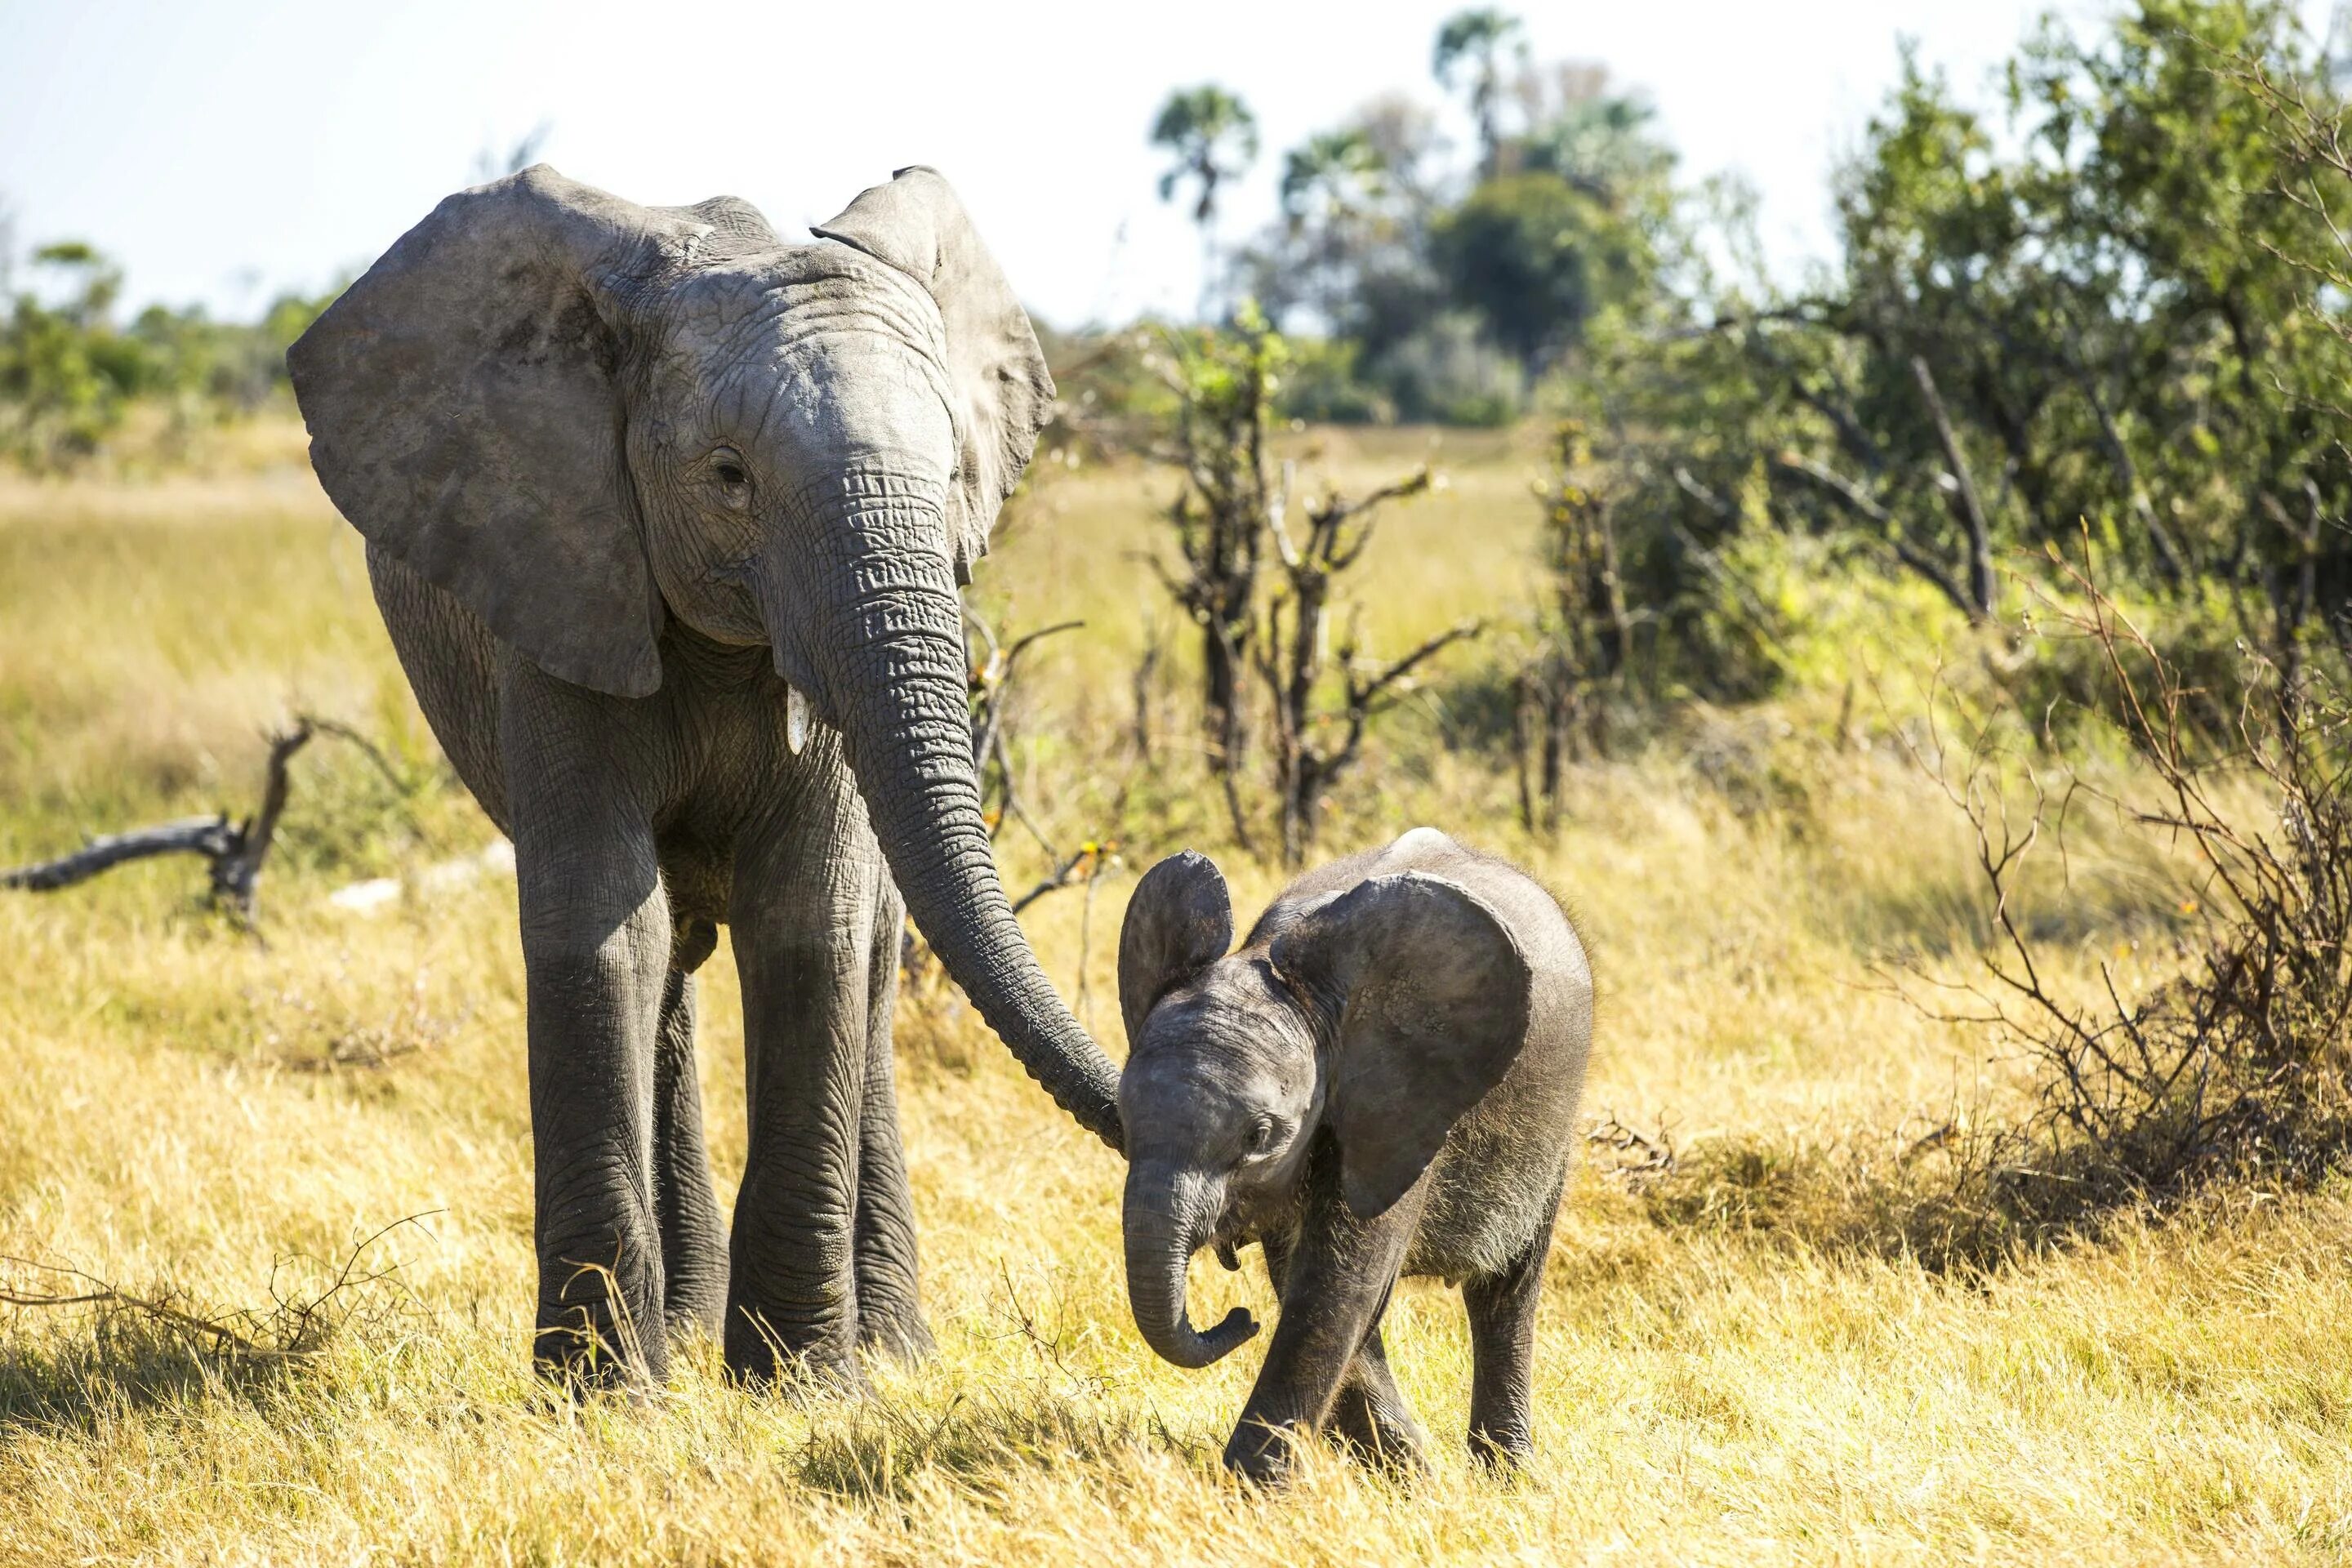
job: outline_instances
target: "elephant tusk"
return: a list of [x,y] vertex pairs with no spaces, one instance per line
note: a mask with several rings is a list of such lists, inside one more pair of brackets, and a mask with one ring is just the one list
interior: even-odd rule
[[788,686],[786,706],[786,737],[789,752],[795,757],[802,752],[807,742],[811,721],[809,704],[803,693],[796,687]]

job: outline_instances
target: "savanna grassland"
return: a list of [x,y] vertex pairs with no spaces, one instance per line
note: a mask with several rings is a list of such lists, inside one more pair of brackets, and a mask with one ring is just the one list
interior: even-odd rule
[[[920,981],[900,1003],[900,1074],[937,1360],[877,1373],[871,1402],[739,1392],[703,1354],[646,1403],[551,1399],[528,1373],[530,1182],[514,885],[481,855],[496,837],[440,764],[370,605],[359,547],[301,465],[298,431],[266,429],[208,467],[151,479],[0,480],[0,864],[55,854],[93,831],[253,802],[267,729],[299,709],[364,731],[388,766],[324,737],[302,753],[256,942],[202,908],[193,861],[149,861],[61,893],[0,895],[0,1288],[110,1300],[0,1308],[0,1558],[28,1563],[1651,1563],[2342,1561],[2352,1533],[2352,1188],[2238,1189],[1964,1268],[1930,1268],[1881,1216],[1968,1117],[1998,1114],[2026,1070],[2001,1037],[1934,1017],[1885,983],[1893,961],[1965,978],[1988,930],[1964,823],[1902,748],[1927,671],[2000,660],[1909,588],[1848,586],[1785,698],[1734,713],[1691,707],[1647,739],[1571,768],[1558,832],[1525,832],[1494,711],[1503,628],[1392,713],[1319,829],[1330,854],[1430,821],[1531,865],[1579,913],[1603,989],[1588,1113],[1672,1137],[1681,1170],[1629,1179],[1599,1144],[1573,1182],[1543,1296],[1533,1470],[1493,1480],[1460,1452],[1469,1362],[1456,1299],[1425,1283],[1402,1288],[1389,1318],[1391,1361],[1440,1445],[1435,1475],[1406,1489],[1318,1454],[1278,1497],[1238,1491],[1215,1463],[1262,1347],[1194,1374],[1156,1362],[1129,1325],[1119,1279],[1116,1160],[1062,1120],[945,991]],[[1246,920],[1281,879],[1240,857],[1190,742],[1181,643],[1143,558],[1167,481],[1120,465],[1046,472],[1008,518],[974,595],[1008,629],[1086,618],[1033,654],[1019,708],[1024,796],[1059,843],[1117,836],[1126,868],[1040,900],[1023,917],[1049,972],[1117,1055],[1113,944],[1134,871],[1188,844],[1220,856]],[[1374,645],[1401,647],[1468,614],[1510,619],[1535,592],[1532,436],[1297,435],[1305,472],[1356,486],[1426,458],[1449,484],[1389,514],[1356,584]],[[2188,871],[2142,838],[2090,823],[2037,887],[2038,931],[2056,974],[2147,985],[2172,963]],[[741,1022],[725,948],[705,971],[701,1067],[722,1191],[741,1165]],[[1270,1304],[1255,1263],[1195,1271],[1195,1312]],[[1167,640],[1150,765],[1135,753],[1133,671],[1150,636]],[[331,902],[336,889],[390,877],[404,890],[370,913]],[[1042,853],[1010,829],[1002,848],[1015,891],[1040,875]]]

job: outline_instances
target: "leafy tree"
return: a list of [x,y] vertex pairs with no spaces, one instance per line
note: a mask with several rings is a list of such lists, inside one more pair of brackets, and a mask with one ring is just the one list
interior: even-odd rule
[[1328,331],[1346,332],[1356,287],[1355,262],[1377,243],[1376,229],[1384,216],[1379,210],[1388,193],[1386,161],[1361,131],[1345,128],[1318,134],[1286,154],[1279,192],[1288,243],[1277,295],[1299,296],[1313,302]]
[[339,290],[313,298],[285,295],[254,325],[214,321],[199,308],[147,307],[125,329],[114,318],[124,283],[120,268],[85,241],[63,241],[38,247],[29,257],[28,288],[14,292],[0,321],[0,453],[38,468],[68,467],[94,454],[117,431],[133,405],[143,401],[163,409],[170,434],[252,410],[284,388],[284,352]]
[[85,242],[67,241],[38,247],[30,258],[37,287],[16,294],[0,346],[0,437],[20,459],[52,467],[92,451],[101,437],[120,422],[125,405],[149,377],[145,352],[138,342],[114,332],[109,319],[122,283],[121,273]]
[[[2225,652],[2233,636],[2267,651],[2294,686],[2318,649],[2352,658],[2352,493],[2342,389],[2352,377],[2342,293],[2315,283],[2311,260],[2343,258],[2337,233],[2245,61],[2332,119],[2341,109],[2286,6],[2265,0],[2141,0],[2130,14],[2088,37],[2047,26],[2011,62],[2001,101],[1988,113],[1957,102],[1945,81],[1911,60],[1839,183],[1841,259],[1815,288],[1791,297],[1751,279],[1736,287],[1693,267],[1681,294],[1650,298],[1607,326],[1573,387],[1608,476],[1630,593],[1652,613],[1647,636],[1714,650],[1681,668],[1754,669],[1720,641],[1735,623],[1769,641],[1765,594],[1726,594],[1726,565],[1758,531],[1829,542],[1828,564],[1873,563],[1921,578],[1972,617],[1998,609],[2000,560],[2021,547],[2074,546],[2085,526],[2120,579],[2180,605],[2176,620]],[[2205,628],[2216,595],[2233,627]]]
[[1363,132],[1351,127],[1312,136],[1307,143],[1286,153],[1279,191],[1283,210],[1294,226],[1318,221],[1328,224],[1342,222],[1363,211],[1383,194],[1388,172],[1385,159]]
[[1520,167],[1553,173],[1612,205],[1656,198],[1666,191],[1675,160],[1671,150],[1657,134],[1654,106],[1640,96],[1610,91],[1606,73],[1596,67],[1561,68],[1555,90],[1549,94],[1529,93],[1528,125],[1518,152]]
[[1479,313],[1495,341],[1517,358],[1528,383],[1606,306],[1639,287],[1647,273],[1648,243],[1637,226],[1621,222],[1603,202],[1555,173],[1529,171],[1487,181],[1437,222],[1432,235],[1433,259],[1455,300]]

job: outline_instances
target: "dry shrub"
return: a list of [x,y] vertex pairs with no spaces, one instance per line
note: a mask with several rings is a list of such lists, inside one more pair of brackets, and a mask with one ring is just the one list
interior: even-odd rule
[[[2005,753],[2020,717],[2012,708],[1976,717],[1936,703],[1916,757],[1971,828],[1992,937],[1976,979],[1954,984],[1906,966],[1889,979],[1940,1019],[1984,1027],[2025,1072],[2021,1104],[1963,1103],[1925,1127],[1843,1132],[1809,1144],[1731,1139],[1684,1153],[1645,1196],[1655,1219],[1787,1234],[1812,1244],[1910,1255],[1938,1268],[1985,1266],[2047,1241],[2096,1231],[2116,1214],[2155,1212],[2218,1189],[2310,1188],[2352,1152],[2352,777],[2344,750],[2352,708],[2336,677],[2314,667],[2291,682],[2252,655],[2221,739],[2209,740],[2216,693],[2191,682],[2100,587],[2090,563],[2053,558],[2062,581],[2040,597],[2053,618],[2044,633],[2079,640],[2105,671],[2108,711],[2135,763],[2131,789],[2107,789],[2082,772],[2040,766]],[[2021,908],[2020,885],[2032,856],[2065,857],[2068,819],[2097,808],[2182,854],[2194,869],[2177,972],[2135,995],[2105,955],[2088,975],[2041,937]]]

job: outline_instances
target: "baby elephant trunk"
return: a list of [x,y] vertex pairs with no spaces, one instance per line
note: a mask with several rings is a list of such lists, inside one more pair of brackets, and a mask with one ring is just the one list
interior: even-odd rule
[[1154,1162],[1130,1165],[1125,1190],[1123,1222],[1128,1286],[1132,1312],[1142,1337],[1160,1357],[1181,1367],[1199,1368],[1217,1361],[1256,1333],[1258,1325],[1246,1309],[1237,1308],[1205,1333],[1193,1329],[1186,1299],[1187,1266],[1191,1256],[1209,1240],[1222,1203],[1222,1182],[1196,1172]]

